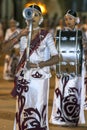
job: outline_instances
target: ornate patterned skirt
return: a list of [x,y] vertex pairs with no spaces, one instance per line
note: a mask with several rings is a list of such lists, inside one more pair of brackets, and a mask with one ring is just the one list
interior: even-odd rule
[[86,74],[85,81],[85,98],[84,109],[87,110],[87,76]]
[[27,80],[23,78],[20,79],[16,78],[17,92],[16,110],[16,116],[14,126],[14,130],[49,130],[48,125],[48,103],[49,87],[49,79],[35,79]]
[[85,123],[84,114],[84,106],[83,108],[84,100],[83,102],[84,98],[84,91],[82,87],[82,78],[80,77],[71,77],[67,75],[68,76],[62,76],[61,78],[57,78],[56,76],[56,85],[54,95],[53,105],[51,117],[50,122],[51,123],[58,125],[66,125],[77,126],[79,122],[80,123]]

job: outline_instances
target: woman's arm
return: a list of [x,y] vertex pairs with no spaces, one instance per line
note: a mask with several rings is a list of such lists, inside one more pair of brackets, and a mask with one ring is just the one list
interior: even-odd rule
[[59,56],[57,55],[53,56],[48,60],[46,61],[43,61],[37,64],[33,63],[32,63],[28,61],[26,65],[27,69],[34,68],[38,68],[38,67],[42,68],[47,66],[51,66],[58,63],[59,59]]
[[41,68],[48,66],[51,66],[58,63],[59,59],[59,56],[57,55],[53,56],[49,59],[50,60],[40,62],[40,63],[37,65]]
[[7,52],[14,47],[14,45],[18,43],[19,42],[21,37],[27,35],[29,31],[28,31],[27,27],[26,29],[23,29],[18,35],[11,39],[4,41],[0,44],[0,54],[6,53]]
[[51,66],[58,63],[59,59],[58,53],[55,46],[53,38],[50,33],[47,37],[47,39],[45,39],[45,42],[47,42],[47,44],[51,57],[51,58],[45,61],[41,61],[41,62],[37,64],[29,63],[29,61],[27,62],[26,67],[29,68],[35,68],[39,67],[42,68],[47,66]]

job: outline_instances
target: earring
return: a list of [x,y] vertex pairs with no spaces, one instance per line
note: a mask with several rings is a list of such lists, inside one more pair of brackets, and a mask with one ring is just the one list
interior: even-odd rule
[[39,22],[39,24],[40,26],[43,21],[44,20],[42,16]]
[[76,23],[79,24],[80,22],[80,18],[78,16],[76,19]]

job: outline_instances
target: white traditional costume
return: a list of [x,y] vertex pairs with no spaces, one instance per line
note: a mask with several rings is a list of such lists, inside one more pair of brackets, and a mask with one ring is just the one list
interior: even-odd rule
[[83,124],[85,123],[84,108],[84,101],[85,97],[84,92],[85,94],[84,85],[84,74],[81,75],[83,75],[82,79],[81,77],[73,77],[70,75],[60,77],[62,78],[56,77],[56,82],[54,96],[52,112],[51,116],[50,123],[58,125],[67,125],[76,126],[79,124],[77,123]]
[[[48,130],[48,105],[49,87],[49,78],[51,77],[50,68],[49,66],[39,69],[41,68],[32,68],[29,70],[26,69],[26,61],[24,57],[24,61],[25,60],[23,64],[21,63],[19,66],[18,72],[17,72],[15,80],[15,88],[14,86],[15,91],[13,90],[12,94],[15,96],[17,96],[16,115],[16,121],[14,126],[14,130]],[[38,64],[40,61],[45,61],[49,59],[51,54],[51,56],[53,56],[58,54],[57,50],[56,49],[52,35],[44,30],[42,30],[41,33],[36,36],[35,39],[32,40],[30,46],[30,58],[29,56],[30,62]],[[23,54],[26,47],[27,41],[26,36],[25,36],[21,38],[20,44],[20,48],[21,54]]]
[[[85,123],[84,108],[85,94],[84,79],[86,70],[85,72],[85,70],[84,57],[82,56],[83,58],[81,59],[83,59],[81,64],[82,64],[81,76],[76,76],[78,75],[72,76],[74,75],[68,74],[69,73],[63,75],[63,73],[60,77],[56,76],[55,83],[55,87],[53,103],[52,112],[50,120],[50,123],[58,125],[73,126],[77,126],[80,122],[80,124],[84,124]],[[58,72],[55,73],[58,75]],[[68,31],[67,29],[66,31]]]

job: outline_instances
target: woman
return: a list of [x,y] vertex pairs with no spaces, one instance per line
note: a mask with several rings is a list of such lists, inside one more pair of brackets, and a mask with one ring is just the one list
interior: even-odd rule
[[[19,44],[18,44],[16,45],[15,45],[13,49],[12,49],[10,53],[5,55],[4,67],[3,72],[3,79],[8,80],[13,80],[14,78],[16,65],[18,64],[19,58],[19,52],[18,54],[19,50]],[[12,18],[9,22],[9,27],[6,31],[5,36],[5,40],[11,39],[14,35],[17,35],[20,31],[20,30],[17,26],[17,22]]]
[[[80,64],[82,64],[82,70],[81,76],[73,75],[72,74],[68,72],[64,74],[62,72],[62,75],[60,77],[56,76],[55,88],[53,104],[52,113],[50,122],[54,124],[62,125],[73,126],[77,126],[79,122],[80,123],[85,123],[84,114],[84,106],[83,108],[84,102],[84,79],[85,71],[83,70],[84,66],[84,62]],[[63,29],[66,31],[75,31],[77,30],[76,26],[79,21],[78,20],[76,12],[72,10],[70,10],[65,14],[64,19],[66,27]],[[66,43],[69,44],[69,43],[70,42]],[[57,74],[59,73],[57,72],[56,72]],[[70,69],[72,69],[71,67]],[[73,45],[72,46],[73,48]]]
[[68,10],[64,17],[65,27],[66,25],[65,30],[72,30],[72,31],[77,29],[77,27],[80,21],[79,17],[77,17],[77,13],[76,12],[72,10]]
[[[57,63],[58,61],[58,54],[55,46],[54,41],[51,34],[46,30],[45,29],[41,29],[39,26],[43,20],[43,18],[41,10],[39,6],[35,5],[31,5],[30,7],[29,5],[29,9],[33,10],[34,16],[32,20],[33,27],[32,32],[32,37],[30,45],[30,54],[27,60],[26,57],[26,48],[28,34],[27,36],[22,36],[25,35],[28,33],[27,28],[21,32],[20,33],[16,38],[13,38],[13,42],[11,39],[11,43],[10,48],[16,43],[20,40],[20,45],[21,57],[22,57],[19,64],[17,68],[17,72],[15,78],[15,86],[12,92],[12,95],[17,97],[16,108],[16,117],[14,126],[14,130],[26,130],[24,129],[33,130],[47,130],[49,129],[48,124],[48,106],[49,86],[49,80],[51,76],[50,70],[50,66]],[[29,22],[27,19],[27,24],[29,24]],[[4,52],[4,47],[3,50]]]

